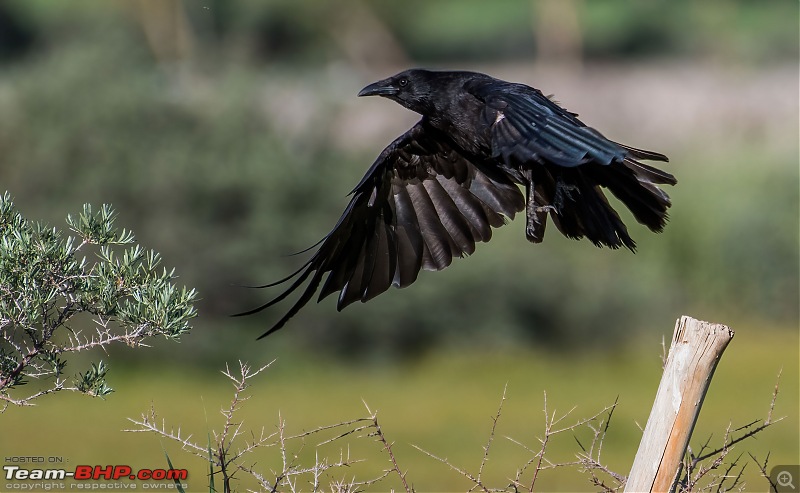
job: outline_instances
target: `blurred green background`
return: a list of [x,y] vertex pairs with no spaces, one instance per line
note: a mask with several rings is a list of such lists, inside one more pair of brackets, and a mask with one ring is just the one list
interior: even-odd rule
[[[82,203],[111,203],[119,213],[118,226],[132,229],[143,246],[155,249],[202,298],[194,330],[178,344],[154,341],[152,350],[112,350],[110,384],[119,390],[104,402],[72,395],[44,398],[37,409],[10,409],[0,417],[0,453],[63,456],[80,463],[140,463],[140,467],[162,467],[163,455],[158,439],[119,432],[153,401],[162,416],[203,438],[230,397],[231,386],[217,373],[228,362],[276,363],[257,383],[245,422],[256,429],[275,427],[278,410],[295,430],[365,415],[360,399],[380,410],[385,433],[398,443],[398,459],[420,491],[465,489],[469,483],[408,446],[410,442],[476,470],[504,384],[510,384],[505,434],[534,446],[542,424],[542,390],[563,411],[577,404],[576,417],[588,416],[620,398],[605,452],[614,470],[626,475],[640,438],[634,420],[644,425],[660,376],[660,344],[681,314],[730,325],[737,333],[714,378],[694,441],[765,416],[777,372],[784,368],[776,413],[789,418],[738,450],[771,455],[770,463],[799,463],[798,330],[798,3],[783,1],[544,1],[408,0],[404,2],[206,1],[2,0],[0,8],[0,189],[9,190],[23,215],[63,228],[65,214],[80,211]],[[562,238],[552,227],[543,245],[529,245],[519,220],[496,231],[493,241],[439,274],[423,273],[417,283],[336,314],[333,299],[305,309],[284,330],[256,344],[253,340],[289,307],[284,305],[249,318],[228,317],[265,301],[273,293],[236,287],[282,278],[303,261],[286,255],[315,243],[338,219],[351,189],[383,147],[418,118],[390,101],[355,98],[360,87],[410,66],[475,70],[538,87],[614,140],[670,155],[666,169],[676,175],[670,225],[658,236],[632,223],[638,253],[604,250]],[[542,477],[544,491],[591,491],[587,477],[572,470],[555,470]],[[525,461],[499,449],[492,467],[499,484]],[[204,483],[203,463],[174,450],[173,463],[186,460],[198,491]],[[376,471],[385,467],[378,443],[363,450]],[[570,438],[553,452],[571,458],[578,449]],[[750,464],[749,479],[763,488]]]

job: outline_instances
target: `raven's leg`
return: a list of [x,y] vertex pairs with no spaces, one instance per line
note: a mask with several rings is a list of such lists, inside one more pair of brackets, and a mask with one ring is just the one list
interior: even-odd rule
[[528,240],[534,243],[539,243],[543,241],[547,217],[548,210],[555,210],[552,206],[547,205],[537,206],[535,189],[532,169],[525,169],[523,173],[526,183],[526,236]]
[[577,201],[576,197],[572,195],[574,191],[580,194],[580,190],[578,186],[564,182],[563,175],[559,174],[556,180],[555,194],[552,203],[554,207],[550,206],[555,211],[563,209],[565,200],[566,199],[573,202]]

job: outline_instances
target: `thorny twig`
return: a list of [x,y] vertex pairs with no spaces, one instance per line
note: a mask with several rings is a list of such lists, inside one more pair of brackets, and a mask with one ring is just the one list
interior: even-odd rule
[[769,458],[769,454],[768,452],[763,463],[763,464],[758,461],[756,457],[749,453],[748,454],[751,458],[756,464],[762,477],[767,480],[770,487],[769,491],[778,491],[778,486],[772,479],[767,470]]
[[372,421],[372,427],[376,430],[367,436],[374,436],[383,445],[389,456],[393,468],[385,472],[387,475],[392,472],[396,472],[400,479],[406,492],[408,493],[412,493],[413,489],[408,484],[406,480],[406,474],[400,469],[397,461],[392,449],[392,443],[388,442],[383,433],[377,418],[377,412],[372,412],[365,402],[363,403],[371,415]]
[[[575,430],[580,427],[597,420],[602,415],[614,409],[616,403],[606,407],[594,415],[577,421],[571,425],[558,428],[556,427],[574,411],[574,407],[558,418],[555,410],[550,414],[547,405],[547,396],[545,392],[544,397],[545,431],[544,437],[538,439],[541,447],[536,451],[516,440],[509,438],[513,443],[521,446],[534,455],[518,470],[512,484],[516,489],[521,488],[528,492],[532,492],[541,471],[554,468],[567,466],[582,465],[580,461],[565,463],[554,463],[546,457],[546,450],[552,437],[565,432]],[[522,483],[522,477],[530,466],[535,463],[534,471],[530,482],[527,486]]]
[[507,383],[504,387],[500,403],[496,414],[492,418],[492,424],[490,433],[485,447],[484,448],[484,453],[480,465],[477,477],[478,481],[481,481],[484,468],[489,458],[490,448],[494,439],[497,425],[500,418],[504,402],[506,401]]
[[[584,470],[589,472],[592,484],[599,487],[607,492],[614,492],[619,490],[625,483],[626,477],[612,471],[602,463],[601,459],[602,445],[608,431],[614,411],[618,403],[618,397],[608,411],[607,419],[600,421],[599,426],[595,427],[591,422],[587,423],[587,427],[591,429],[593,433],[592,440],[588,451],[576,437],[579,446],[583,452],[578,454],[578,463],[582,466]],[[606,485],[604,481],[594,473],[597,470],[602,471],[611,477],[617,484],[613,486]]]

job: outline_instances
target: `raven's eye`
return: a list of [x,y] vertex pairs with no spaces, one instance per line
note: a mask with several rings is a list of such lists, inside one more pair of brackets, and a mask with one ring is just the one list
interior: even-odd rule
[[408,79],[404,78],[403,78],[398,81],[398,85],[401,87],[404,87],[408,85]]

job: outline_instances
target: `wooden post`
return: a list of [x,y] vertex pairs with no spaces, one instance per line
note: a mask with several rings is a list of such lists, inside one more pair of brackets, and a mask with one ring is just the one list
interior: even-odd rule
[[676,481],[680,463],[684,455],[706,393],[718,361],[735,333],[725,325],[699,321],[683,315],[676,323],[673,338],[658,391],[625,487],[625,492],[669,492]]

